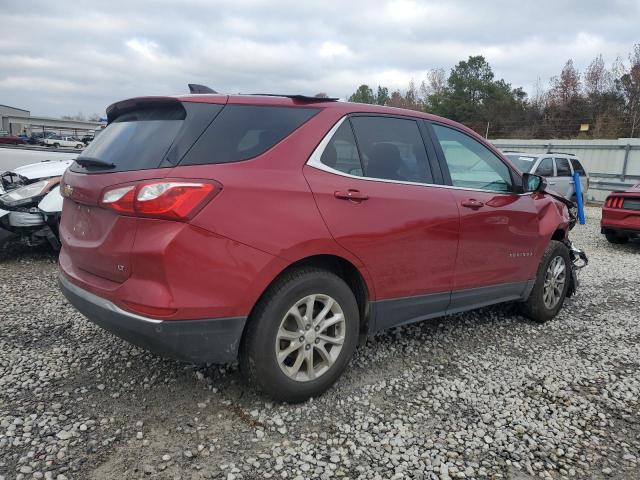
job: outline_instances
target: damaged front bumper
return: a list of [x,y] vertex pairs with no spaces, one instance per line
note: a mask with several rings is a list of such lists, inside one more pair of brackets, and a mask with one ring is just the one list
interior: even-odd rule
[[568,240],[566,243],[569,250],[569,254],[571,262],[571,278],[568,290],[567,291],[567,297],[573,296],[579,286],[579,271],[588,264],[588,258],[585,252],[572,245]]

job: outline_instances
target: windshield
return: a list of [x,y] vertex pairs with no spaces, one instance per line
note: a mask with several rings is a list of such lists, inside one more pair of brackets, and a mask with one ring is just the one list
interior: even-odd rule
[[530,173],[537,159],[536,157],[528,156],[520,154],[507,154],[506,157],[521,171],[525,173]]

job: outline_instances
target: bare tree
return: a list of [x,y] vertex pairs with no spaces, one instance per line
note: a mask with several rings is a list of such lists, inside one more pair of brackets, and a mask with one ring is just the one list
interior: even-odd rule
[[572,59],[569,59],[563,68],[559,77],[553,77],[551,83],[550,98],[552,102],[558,106],[568,106],[569,103],[580,96],[581,88],[580,73],[575,67]]
[[598,55],[587,68],[584,74],[584,87],[586,95],[594,98],[602,95],[609,91],[612,87],[612,76],[609,70],[606,67],[602,55]]

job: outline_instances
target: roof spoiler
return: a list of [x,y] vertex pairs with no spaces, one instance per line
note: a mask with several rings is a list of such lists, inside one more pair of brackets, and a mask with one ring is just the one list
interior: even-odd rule
[[138,97],[119,101],[106,108],[108,125],[121,115],[127,112],[143,108],[166,107],[181,107],[181,102],[177,99],[173,97]]
[[209,87],[202,85],[189,83],[188,85],[190,94],[216,94],[219,93]]
[[296,94],[269,94],[258,93],[249,95],[256,96],[279,97],[289,98],[293,100],[309,102],[335,102],[339,100],[339,98],[333,97],[323,97],[311,96]]

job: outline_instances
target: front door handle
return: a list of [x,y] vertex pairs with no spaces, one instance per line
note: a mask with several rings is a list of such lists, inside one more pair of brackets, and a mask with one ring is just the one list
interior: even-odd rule
[[362,201],[367,200],[369,197],[358,190],[350,189],[346,191],[335,191],[334,194],[335,198],[339,199],[348,200],[358,203]]
[[468,199],[470,200],[466,200],[461,203],[463,207],[474,209],[478,209],[484,206],[484,203],[480,201],[473,199]]

